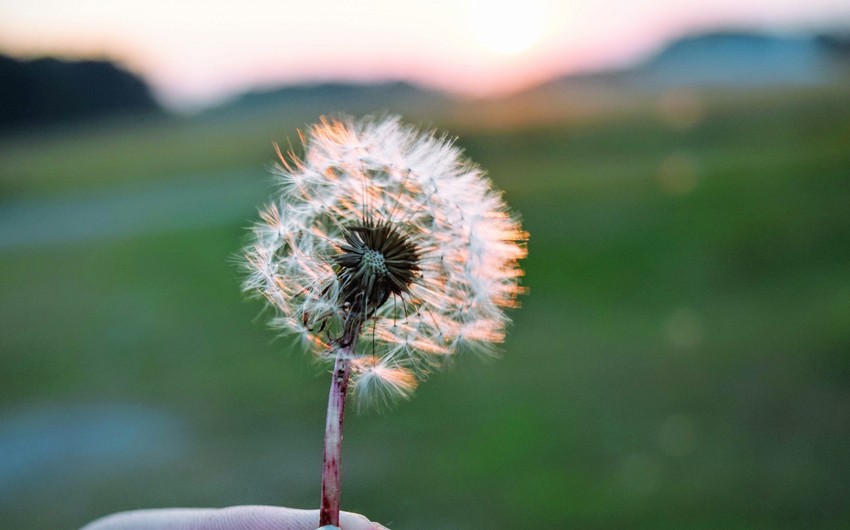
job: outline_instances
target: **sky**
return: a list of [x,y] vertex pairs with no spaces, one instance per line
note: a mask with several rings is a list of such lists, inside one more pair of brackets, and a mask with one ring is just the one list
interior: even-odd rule
[[222,2],[193,0],[0,0],[0,52],[29,56],[48,54],[75,57],[102,57],[118,60],[150,82],[160,100],[171,107],[188,109],[220,101],[252,87],[333,80],[370,81],[402,79],[430,87],[476,96],[506,94],[567,72],[618,66],[647,55],[671,38],[691,32],[728,26],[794,32],[840,25],[850,28],[850,3],[846,0],[557,0],[291,0]]

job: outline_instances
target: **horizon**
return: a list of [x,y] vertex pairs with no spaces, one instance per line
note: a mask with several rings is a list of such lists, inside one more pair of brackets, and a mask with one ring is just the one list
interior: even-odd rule
[[[59,0],[39,0],[17,5],[0,1],[0,51],[21,57],[50,56],[72,59],[98,58],[112,60],[145,79],[162,105],[174,111],[191,111],[220,103],[246,92],[289,85],[400,82],[462,96],[484,97],[510,94],[571,73],[617,68],[638,62],[679,37],[725,29],[794,34],[850,28],[850,5],[836,0],[814,0],[803,7],[790,0],[773,1],[760,0],[744,5],[727,0],[715,0],[696,7],[681,7],[673,0],[620,2],[615,13],[588,0],[568,4],[551,0],[527,0],[522,11],[511,10],[508,2],[484,2],[480,0],[416,2],[400,6],[385,0],[375,0],[354,6],[331,0],[287,10],[293,3],[279,2],[272,7],[253,0],[234,14],[220,5],[191,1],[172,6],[160,0],[143,4],[132,0],[113,2],[90,1],[82,6]],[[275,31],[283,19],[293,21],[281,32]]]

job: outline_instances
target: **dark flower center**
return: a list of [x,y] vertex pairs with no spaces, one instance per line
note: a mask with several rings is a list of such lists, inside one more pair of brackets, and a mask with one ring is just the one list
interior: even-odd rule
[[361,224],[346,225],[344,234],[345,242],[338,246],[342,253],[333,258],[338,266],[337,274],[341,282],[340,304],[346,313],[346,331],[350,331],[355,326],[359,326],[370,317],[389,299],[390,295],[402,295],[407,293],[419,270],[419,254],[415,245],[389,221],[375,221],[368,215]]

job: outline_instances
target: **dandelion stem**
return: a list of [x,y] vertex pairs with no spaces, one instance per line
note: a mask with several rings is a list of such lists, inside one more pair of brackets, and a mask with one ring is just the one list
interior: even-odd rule
[[341,450],[345,401],[348,389],[351,372],[350,358],[354,352],[357,338],[358,330],[353,330],[350,337],[344,337],[341,345],[337,347],[329,394],[324,445],[324,459],[322,479],[322,497],[320,515],[320,527],[328,525],[339,526],[340,494]]

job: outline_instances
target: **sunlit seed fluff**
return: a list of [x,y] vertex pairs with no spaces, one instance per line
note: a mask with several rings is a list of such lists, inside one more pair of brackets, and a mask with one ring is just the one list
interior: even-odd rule
[[525,233],[485,174],[446,139],[402,124],[398,119],[322,120],[304,135],[304,157],[283,156],[275,169],[281,192],[262,210],[245,255],[248,274],[243,286],[246,291],[264,296],[277,311],[273,326],[301,335],[320,358],[326,358],[330,347],[358,334],[357,352],[351,360],[355,389],[362,403],[409,396],[419,380],[459,350],[488,351],[504,339],[508,319],[504,309],[516,305],[521,273],[518,261],[526,256]]

